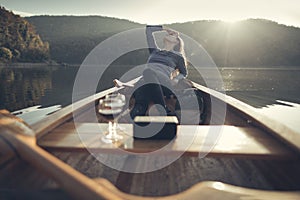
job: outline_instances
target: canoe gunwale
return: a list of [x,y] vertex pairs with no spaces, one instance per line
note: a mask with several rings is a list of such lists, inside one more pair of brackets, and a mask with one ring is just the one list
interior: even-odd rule
[[227,109],[233,109],[250,124],[259,128],[271,134],[279,140],[290,147],[299,154],[300,152],[300,133],[298,133],[287,126],[263,114],[258,112],[255,108],[243,102],[232,97],[222,93],[205,87],[194,82],[192,82],[193,86],[198,89],[226,103],[228,107]]
[[95,101],[100,98],[101,98],[110,93],[118,91],[124,88],[122,87],[118,88],[114,87],[112,88],[111,88],[91,96],[85,98],[65,107],[41,120],[31,126],[35,133],[36,133],[36,137],[39,138],[46,134],[48,132],[59,126],[67,121],[71,119],[75,116],[79,114],[83,111],[89,109],[90,107],[95,105]]

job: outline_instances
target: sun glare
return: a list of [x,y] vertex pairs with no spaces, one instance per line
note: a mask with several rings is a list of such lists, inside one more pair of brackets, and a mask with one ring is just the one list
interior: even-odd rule
[[227,23],[229,24],[227,25],[233,25],[242,20],[244,19],[237,17],[232,17],[230,18],[226,18],[220,19],[223,21]]
[[224,22],[225,22],[229,25],[233,25],[239,21],[240,20],[224,20]]

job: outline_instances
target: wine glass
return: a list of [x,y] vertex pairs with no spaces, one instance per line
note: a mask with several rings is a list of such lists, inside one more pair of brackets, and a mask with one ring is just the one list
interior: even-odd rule
[[107,143],[113,143],[123,139],[123,136],[118,134],[117,125],[119,117],[118,117],[121,113],[125,104],[125,96],[119,93],[115,94],[111,94],[107,95],[104,99],[100,99],[99,102],[99,108],[98,110],[99,114],[106,118],[108,121],[108,130],[104,135],[101,140]]

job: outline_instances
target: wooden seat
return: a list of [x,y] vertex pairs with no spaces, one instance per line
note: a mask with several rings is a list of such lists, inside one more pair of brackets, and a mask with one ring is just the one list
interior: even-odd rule
[[157,140],[146,140],[148,141],[134,140],[132,137],[132,124],[121,124],[121,127],[125,129],[125,139],[118,144],[106,144],[101,141],[101,137],[106,130],[108,124],[90,123],[82,123],[76,124],[76,129],[74,123],[66,123],[47,134],[38,141],[38,145],[45,148],[71,151],[75,150],[80,151],[86,151],[86,147],[100,152],[113,153],[120,153],[119,149],[125,150],[129,152],[140,153],[155,151],[167,145],[160,153],[165,154],[182,153],[191,156],[199,156],[199,153],[203,154],[208,154],[208,156],[234,156],[270,159],[291,159],[296,157],[294,153],[288,148],[270,136],[259,130],[254,127],[241,127],[224,125],[216,126],[209,126],[179,125],[177,136],[173,141]]

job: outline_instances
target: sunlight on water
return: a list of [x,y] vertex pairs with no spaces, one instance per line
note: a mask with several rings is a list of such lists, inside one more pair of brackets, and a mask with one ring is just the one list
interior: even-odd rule
[[277,120],[280,123],[282,123],[289,127],[300,134],[300,129],[299,131],[300,125],[300,104],[288,102],[286,101],[277,100],[278,104],[268,105],[257,110],[262,113],[273,119]]

